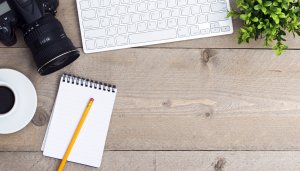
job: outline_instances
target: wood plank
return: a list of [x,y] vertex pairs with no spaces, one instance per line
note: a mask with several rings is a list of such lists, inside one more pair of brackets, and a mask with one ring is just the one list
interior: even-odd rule
[[[138,170],[149,171],[154,170],[154,166],[153,161],[155,158],[154,152],[139,153],[141,152],[105,152],[104,155],[101,168],[95,168],[73,163],[67,163],[65,170],[68,171],[85,171],[89,170],[91,171],[100,170],[104,171],[105,170],[109,171],[128,170]],[[35,171],[48,170],[46,171],[56,170],[59,164],[59,160],[54,159],[43,156],[41,153],[35,152],[5,152],[0,154],[0,159],[1,157],[0,166],[1,170],[7,170],[22,171],[26,170]],[[19,161],[16,166],[15,161]]]
[[290,50],[281,57],[275,57],[271,50],[219,50],[215,49],[208,51],[203,59],[203,50],[197,49],[129,49],[98,54],[84,55],[77,61],[70,66],[54,74],[44,77],[39,76],[36,71],[27,49],[10,48],[1,50],[0,67],[14,68],[24,73],[33,81],[38,93],[38,111],[32,123],[25,129],[15,134],[0,136],[0,151],[39,151],[46,126],[54,101],[58,86],[59,77],[63,72],[77,74],[81,76],[113,83],[117,85],[119,89],[107,143],[106,149],[115,150],[251,150],[300,150],[299,140],[300,101],[300,77],[299,73],[300,59],[296,50]]
[[[98,170],[105,171],[124,171],[128,170],[145,171],[193,171],[223,171],[227,170],[234,171],[254,171],[252,170],[266,171],[275,170],[273,171],[296,170],[300,170],[300,162],[294,162],[300,160],[300,151],[257,151],[253,152],[247,151],[239,151],[235,152],[223,151],[216,152],[202,151],[127,151],[105,151],[102,164],[100,168],[94,168],[72,163],[68,163],[66,167],[66,171],[94,171]],[[55,170],[59,163],[59,161],[51,158],[44,157],[41,153],[35,152],[2,152],[0,155],[1,159],[0,166],[2,170],[12,170],[17,171],[30,170],[34,171],[47,170]],[[16,166],[15,161],[19,161]]]
[[[150,47],[178,48],[263,48],[263,41],[259,40],[260,41],[253,41],[249,44],[238,45],[236,40],[238,33],[238,29],[241,27],[242,23],[240,20],[234,20],[234,28],[235,32],[233,35],[229,35],[209,38],[199,39],[187,41],[183,41],[174,43],[163,44],[152,46]],[[74,43],[76,47],[82,47],[81,42],[79,27],[78,17],[75,0],[69,0],[65,1],[61,1],[58,10],[57,16],[64,26],[67,34],[71,38]],[[298,37],[294,39],[290,33],[287,38],[289,48],[295,48],[299,49],[300,48],[299,44],[300,38]],[[13,47],[26,47],[22,37],[20,32],[18,32],[18,43]],[[230,0],[232,8],[235,8],[234,0]],[[4,47],[1,43],[0,47]]]

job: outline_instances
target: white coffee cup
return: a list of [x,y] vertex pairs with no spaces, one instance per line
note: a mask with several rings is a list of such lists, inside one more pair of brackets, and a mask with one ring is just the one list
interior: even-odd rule
[[[14,87],[9,84],[5,82],[0,81],[0,87],[5,87],[9,89],[10,89],[14,96],[14,103],[13,105],[8,112],[4,113],[1,113],[0,115],[0,119],[3,118],[8,117],[13,114],[16,109],[16,108],[18,104],[18,94]],[[4,98],[6,97],[1,97]]]

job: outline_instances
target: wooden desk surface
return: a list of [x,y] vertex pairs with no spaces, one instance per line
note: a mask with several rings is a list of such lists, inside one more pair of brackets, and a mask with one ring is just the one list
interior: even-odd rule
[[[154,171],[169,170],[209,170],[213,171],[234,170],[300,170],[300,56],[300,39],[289,36],[288,40],[289,50],[280,57],[276,57],[272,50],[262,48],[262,41],[252,42],[248,45],[238,45],[236,42],[237,30],[242,23],[234,21],[236,31],[233,35],[179,42],[139,48],[127,49],[86,55],[82,53],[81,58],[71,65],[60,71],[48,76],[42,77],[37,73],[32,58],[19,33],[19,41],[15,46],[7,48],[1,45],[0,52],[0,68],[12,68],[22,72],[31,79],[37,89],[38,99],[38,109],[32,122],[22,131],[9,135],[0,135],[0,170],[29,171],[55,170],[60,161],[42,156],[40,150],[58,86],[59,77],[64,73],[73,73],[81,76],[113,83],[117,85],[119,90],[108,135],[102,167],[97,169],[75,164],[68,163],[67,170],[103,170],[107,171],[128,170]],[[80,37],[75,4],[75,0],[61,0],[58,12],[58,17],[65,27],[66,31],[77,47],[81,47]]]

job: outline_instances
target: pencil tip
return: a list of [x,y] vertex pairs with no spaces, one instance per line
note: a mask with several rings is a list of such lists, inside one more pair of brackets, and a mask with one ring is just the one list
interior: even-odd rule
[[94,98],[90,98],[90,101],[94,102]]

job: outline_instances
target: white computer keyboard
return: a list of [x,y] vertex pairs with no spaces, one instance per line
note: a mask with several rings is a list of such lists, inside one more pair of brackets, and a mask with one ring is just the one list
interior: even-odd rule
[[77,4],[83,47],[85,53],[90,53],[104,51],[156,44],[207,37],[229,34],[233,33],[232,18],[226,18],[227,12],[230,8],[229,4],[229,0],[77,0]]

